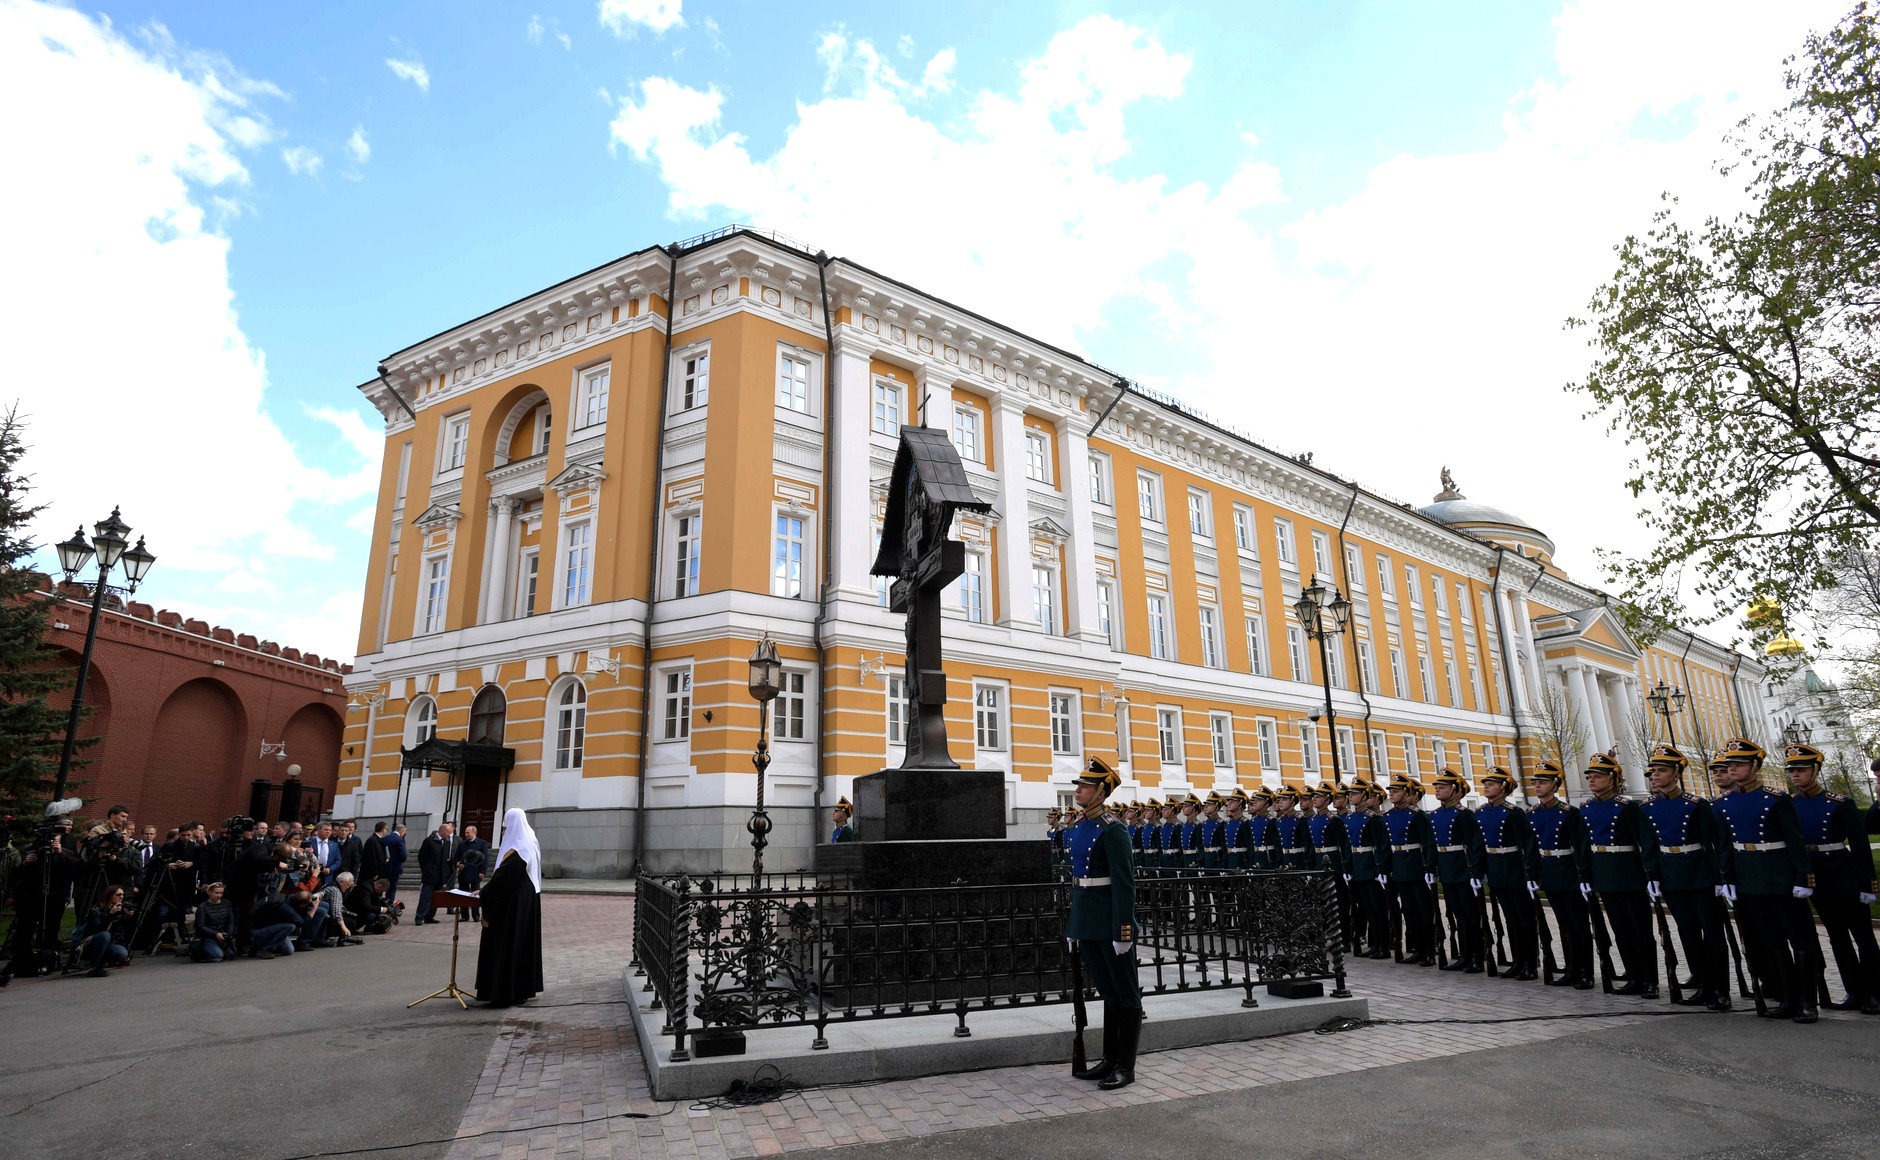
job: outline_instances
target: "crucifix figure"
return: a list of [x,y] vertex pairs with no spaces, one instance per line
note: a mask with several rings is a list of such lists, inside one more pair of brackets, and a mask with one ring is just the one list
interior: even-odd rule
[[944,713],[948,690],[943,664],[941,599],[943,590],[964,572],[964,544],[947,536],[956,510],[987,511],[991,506],[975,497],[956,449],[944,431],[923,426],[903,426],[889,488],[881,548],[871,574],[896,578],[890,593],[892,611],[905,613],[905,688],[912,710],[902,768],[958,769],[950,755]]

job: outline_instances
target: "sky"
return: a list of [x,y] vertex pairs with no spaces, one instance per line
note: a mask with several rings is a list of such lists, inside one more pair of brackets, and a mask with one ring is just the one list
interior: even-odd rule
[[1426,504],[1447,465],[1468,497],[1509,509],[1552,536],[1571,575],[1600,584],[1596,550],[1650,547],[1622,481],[1629,451],[1567,386],[1591,365],[1584,333],[1565,328],[1614,268],[1613,247],[1673,195],[1681,217],[1737,211],[1742,184],[1716,172],[1732,125],[1783,102],[1783,59],[1844,14],[1845,1],[1318,2],[782,5],[697,0],[271,5],[200,0],[66,5],[0,0],[0,101],[10,163],[0,208],[9,227],[0,306],[13,325],[0,401],[23,414],[43,545],[120,508],[159,559],[137,598],[324,656],[353,656],[382,445],[381,421],[355,390],[390,352],[614,257],[738,221],[781,231],[1064,347],[1391,498]]

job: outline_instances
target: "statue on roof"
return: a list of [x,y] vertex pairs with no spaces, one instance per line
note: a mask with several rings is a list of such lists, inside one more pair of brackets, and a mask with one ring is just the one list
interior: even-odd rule
[[1435,502],[1458,500],[1466,498],[1458,489],[1450,469],[1446,465],[1441,468],[1440,477],[1443,490],[1434,497]]

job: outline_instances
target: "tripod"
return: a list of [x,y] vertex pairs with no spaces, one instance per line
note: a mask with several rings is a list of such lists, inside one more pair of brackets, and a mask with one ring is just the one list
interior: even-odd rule
[[[137,920],[132,930],[130,944],[134,951],[139,946],[150,917],[158,907],[166,905],[166,889],[174,885],[171,868],[168,863],[160,863],[155,875],[149,877],[142,888]],[[144,952],[146,957],[153,956],[166,939],[181,953],[186,947],[187,941],[183,929],[183,915],[187,912],[185,907],[179,900],[172,908],[172,917],[166,918]]]

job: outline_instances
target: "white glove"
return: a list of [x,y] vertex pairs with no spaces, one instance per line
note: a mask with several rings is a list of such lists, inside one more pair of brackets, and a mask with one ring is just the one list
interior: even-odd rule
[[1426,873],[1424,876],[1424,880],[1427,886],[1435,886],[1435,877],[1433,873]]
[[1352,881],[1352,875],[1347,873],[1342,875],[1343,880],[1346,884],[1350,884]]
[[1859,894],[1859,899],[1862,905],[1870,906],[1875,902],[1876,894],[1869,892],[1863,892]]
[[1813,889],[1803,886],[1797,886],[1792,888],[1792,894],[1795,899],[1802,900],[1810,898],[1813,893]]
[[1733,904],[1736,902],[1736,889],[1734,885],[1726,884],[1721,884],[1715,887],[1715,891],[1718,896]]
[[1582,882],[1579,887],[1583,900],[1590,899],[1592,889],[1589,883]]
[[1066,938],[1067,951],[1075,952],[1076,948],[1076,943],[1074,939]]
[[1480,894],[1482,886],[1481,879],[1471,878],[1469,881],[1469,885],[1473,893]]
[[1537,898],[1540,891],[1539,884],[1533,881],[1528,881],[1526,885],[1531,898]]
[[1660,882],[1647,880],[1646,892],[1651,900],[1656,901],[1662,899]]
[[1123,956],[1130,954],[1133,950],[1133,942],[1116,942],[1112,941],[1112,946],[1116,955]]
[[1380,887],[1388,887],[1388,882],[1387,877],[1384,875],[1378,875],[1376,880]]

